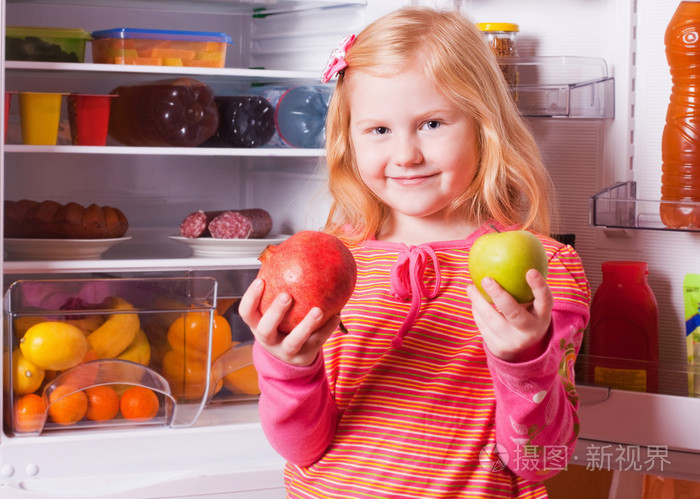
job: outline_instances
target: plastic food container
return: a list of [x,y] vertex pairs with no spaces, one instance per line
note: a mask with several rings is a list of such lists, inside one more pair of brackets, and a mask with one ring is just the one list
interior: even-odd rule
[[172,66],[182,66],[224,68],[227,45],[233,41],[229,36],[223,33],[211,32],[118,28],[93,32],[92,50],[94,63]]
[[15,27],[7,26],[6,31],[6,60],[56,62],[84,62],[85,46],[90,37],[89,33],[83,29],[65,28],[33,27]]
[[[149,425],[168,427],[190,426],[213,395],[215,382],[230,371],[246,365],[239,352],[229,353],[235,348],[229,336],[227,343],[217,336],[217,352],[222,359],[218,364],[219,378],[215,381],[211,374],[212,332],[215,315],[217,280],[210,277],[173,278],[19,280],[10,285],[5,295],[5,322],[7,329],[3,346],[6,353],[5,389],[6,425],[17,436],[86,428]],[[168,372],[168,358],[174,355],[177,362],[195,358],[200,370],[178,371],[174,379]],[[132,387],[139,387],[140,395],[130,397],[127,393]],[[102,396],[100,405],[92,403],[93,391]],[[187,394],[177,384],[178,380],[186,382]],[[137,403],[125,411],[125,401]],[[92,406],[98,407],[97,415],[89,412]]]

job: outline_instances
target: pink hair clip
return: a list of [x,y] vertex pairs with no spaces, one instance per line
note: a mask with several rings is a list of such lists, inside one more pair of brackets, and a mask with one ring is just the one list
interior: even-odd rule
[[354,42],[357,35],[352,34],[343,38],[338,47],[333,50],[326,66],[322,74],[321,83],[328,83],[330,79],[347,67],[347,63],[345,60],[345,55]]

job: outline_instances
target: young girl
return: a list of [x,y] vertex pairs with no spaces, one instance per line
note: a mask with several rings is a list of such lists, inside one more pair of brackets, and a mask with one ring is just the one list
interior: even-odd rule
[[572,248],[540,234],[550,262],[546,279],[532,268],[526,275],[535,300],[522,306],[490,278],[482,283],[494,303],[490,305],[472,284],[467,262],[471,244],[483,233],[523,228],[549,234],[548,180],[533,139],[514,104],[497,63],[478,30],[460,14],[421,8],[403,8],[373,23],[355,38],[347,38],[326,72],[339,73],[327,120],[327,157],[330,191],[334,200],[326,230],[344,240],[354,254],[358,268],[357,288],[340,316],[348,333],[339,330],[339,316],[321,324],[322,311],[316,308],[287,336],[276,330],[292,299],[283,292],[263,316],[258,309],[265,283],[258,278],[243,296],[239,311],[256,336],[254,358],[261,382],[260,410],[262,425],[272,445],[289,461],[284,475],[289,498],[384,498],[547,497],[541,481],[566,467],[579,435],[573,367],[588,317],[589,289],[580,260]]

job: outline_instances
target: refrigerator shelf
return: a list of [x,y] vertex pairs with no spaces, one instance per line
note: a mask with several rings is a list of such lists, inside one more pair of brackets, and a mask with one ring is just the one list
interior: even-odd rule
[[307,82],[311,80],[320,80],[320,75],[316,72],[284,70],[251,69],[245,68],[219,68],[168,66],[126,65],[108,64],[78,63],[46,62],[20,61],[5,61],[5,68],[8,72],[8,77],[23,75],[36,77],[39,73],[46,72],[51,73],[51,78],[75,76],[74,73],[90,73],[90,78],[97,78],[103,75],[110,77],[121,74],[181,75],[207,77],[214,81],[230,81],[234,79],[240,79],[249,82],[275,83],[279,81],[287,82],[296,80]]
[[517,79],[518,84],[512,86],[512,91],[522,114],[527,117],[539,118],[614,119],[614,79],[609,77],[605,60],[597,58],[560,56],[549,56],[547,57],[518,57],[500,58],[499,62],[504,72]]
[[[583,465],[591,469],[600,469],[606,458],[610,460],[606,467],[616,469],[619,464],[622,468],[695,480],[700,452],[700,435],[690,429],[695,425],[696,415],[700,409],[700,366],[668,361],[651,362],[578,354],[576,362],[576,389],[580,403],[578,411],[581,423],[580,438],[571,464]],[[645,392],[592,384],[595,366],[618,367],[628,373],[632,371],[644,371],[644,378],[652,385],[658,385],[653,391]]]
[[199,270],[217,270],[221,269],[236,270],[254,269],[260,267],[260,262],[254,257],[240,258],[191,258],[115,259],[87,260],[57,260],[35,261],[5,261],[3,265],[4,275],[19,274],[46,274],[122,272],[163,272]]
[[9,255],[4,258],[3,267],[5,275],[86,273],[161,272],[185,272],[200,270],[217,270],[221,269],[238,270],[258,269],[260,265],[256,255],[245,255],[223,254],[210,257],[193,257],[191,249],[177,241],[170,240],[170,236],[178,233],[178,226],[152,228],[130,227],[127,234],[132,238],[113,246],[102,254],[101,258],[81,259],[26,259],[20,260]]
[[589,222],[592,226],[621,229],[637,229],[688,232],[700,232],[700,227],[678,228],[667,227],[662,221],[659,213],[663,205],[680,205],[688,211],[700,212],[700,202],[685,201],[681,202],[674,202],[636,198],[636,182],[631,181],[617,183],[599,192],[590,198],[590,205]]
[[9,144],[4,147],[5,153],[62,154],[99,154],[116,155],[191,156],[258,157],[325,157],[325,149],[284,148],[263,147],[259,148],[242,148],[180,147],[140,147],[118,146],[76,146],[68,145],[46,146],[37,146],[14,144]]
[[[123,9],[148,10],[170,12],[181,12],[216,13],[263,17],[271,15],[286,14],[302,11],[352,6],[363,6],[367,5],[367,0],[265,0],[263,8],[259,0],[199,0],[194,9],[192,3],[186,0],[171,0],[167,2],[160,2],[156,0],[107,0],[100,3],[102,7],[110,7]],[[7,4],[16,3],[28,3],[49,5],[74,6],[95,6],[94,0],[7,0]]]

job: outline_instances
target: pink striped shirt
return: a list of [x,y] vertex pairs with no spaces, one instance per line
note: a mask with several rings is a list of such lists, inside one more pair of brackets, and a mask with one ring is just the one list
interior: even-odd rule
[[476,237],[489,230],[486,225],[465,240],[430,243],[415,247],[370,240],[352,249],[359,270],[354,294],[341,314],[349,334],[335,333],[324,346],[322,355],[311,366],[300,368],[283,363],[256,345],[254,357],[261,381],[260,413],[264,430],[272,445],[289,461],[284,475],[289,498],[534,498],[547,497],[541,481],[566,467],[578,437],[577,397],[574,385],[574,363],[588,318],[590,292],[581,261],[573,249],[541,236],[549,257],[548,283],[555,297],[547,352],[525,363],[507,363],[488,352],[474,322],[466,289],[471,282],[467,266],[468,251]]

